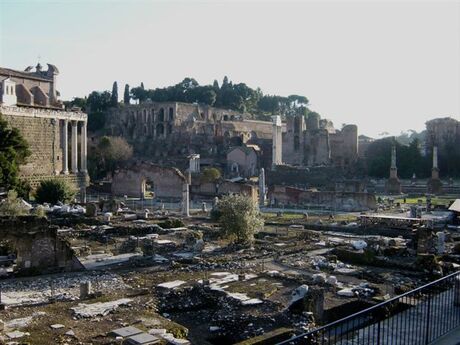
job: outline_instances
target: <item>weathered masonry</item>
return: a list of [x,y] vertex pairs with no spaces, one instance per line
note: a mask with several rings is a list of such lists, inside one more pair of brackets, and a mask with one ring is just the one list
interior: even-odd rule
[[44,109],[4,106],[0,106],[0,113],[10,126],[18,128],[29,144],[31,151],[31,155],[28,159],[26,164],[20,167],[20,177],[30,182],[32,187],[36,187],[40,181],[54,177],[63,178],[74,184],[82,190],[86,187],[87,173],[87,115],[83,113],[59,111]]
[[[61,103],[57,98],[57,93],[55,89],[56,67],[50,68],[49,73],[53,74],[53,81],[39,80],[41,75],[41,68],[36,72],[23,72],[0,68],[1,86],[0,113],[7,122],[9,126],[18,128],[30,146],[31,154],[26,163],[20,167],[20,177],[30,183],[32,187],[36,187],[42,180],[53,178],[63,178],[78,187],[82,198],[88,181],[87,167],[87,115],[80,111],[64,111]],[[26,102],[28,98],[24,98],[25,90],[40,90],[44,93],[46,102],[42,103],[32,102]],[[5,76],[5,72],[13,76]]]
[[17,256],[16,264],[19,271],[24,270],[37,269],[41,271],[66,271],[83,269],[70,246],[66,241],[58,236],[58,228],[50,225],[46,219],[32,216],[23,216],[19,217],[0,217],[0,237],[4,241],[10,242]]

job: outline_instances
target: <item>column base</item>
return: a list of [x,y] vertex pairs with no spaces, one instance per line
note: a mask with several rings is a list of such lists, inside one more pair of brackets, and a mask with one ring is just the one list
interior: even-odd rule
[[62,171],[61,174],[65,175],[69,175],[69,171]]

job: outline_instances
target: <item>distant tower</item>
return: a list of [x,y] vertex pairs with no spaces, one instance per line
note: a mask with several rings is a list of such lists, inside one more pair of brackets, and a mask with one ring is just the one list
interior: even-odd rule
[[427,185],[427,189],[428,193],[437,194],[441,194],[442,192],[442,183],[439,177],[438,158],[438,150],[437,146],[433,146],[433,159],[432,174],[430,179],[428,180]]
[[400,194],[401,192],[401,184],[397,174],[396,157],[396,147],[394,143],[393,142],[391,153],[391,159],[390,174],[389,178],[386,183],[385,189],[387,194]]
[[278,114],[277,116],[272,116],[273,129],[272,134],[272,169],[274,170],[275,169],[277,165],[281,165],[282,163],[282,129],[281,118]]

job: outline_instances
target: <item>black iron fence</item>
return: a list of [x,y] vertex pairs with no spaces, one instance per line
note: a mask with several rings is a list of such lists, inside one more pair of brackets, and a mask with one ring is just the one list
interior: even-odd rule
[[311,331],[292,338],[278,344],[326,345],[415,345],[430,344],[448,332],[460,326],[460,271],[459,271],[369,308]]

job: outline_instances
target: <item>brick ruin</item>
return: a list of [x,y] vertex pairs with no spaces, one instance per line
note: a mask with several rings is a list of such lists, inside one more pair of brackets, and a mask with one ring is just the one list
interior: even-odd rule
[[26,163],[20,167],[20,175],[21,179],[28,181],[33,188],[37,187],[40,181],[53,178],[64,179],[77,187],[83,197],[88,183],[86,143],[86,133],[87,115],[80,112],[71,112],[43,109],[8,106],[0,106],[0,112],[11,127],[18,128],[30,146],[31,154]]
[[188,183],[187,179],[177,168],[163,167],[148,163],[143,162],[125,169],[121,169],[115,172],[112,179],[112,194],[116,196],[124,196],[144,198],[147,190],[153,193],[155,197],[161,198],[176,199],[182,199],[183,185]]
[[334,129],[332,123],[314,116],[299,116],[289,117],[286,123],[281,123],[281,119],[274,116],[273,122],[251,120],[250,114],[203,105],[174,102],[146,102],[138,105],[130,105],[112,109],[109,115],[111,121],[107,129],[107,134],[124,137],[133,145],[139,154],[154,161],[161,161],[165,158],[185,157],[190,154],[200,154],[202,158],[222,159],[229,148],[246,144],[255,144],[260,146],[262,154],[260,166],[266,168],[283,163],[304,166],[331,165],[344,167],[353,164],[358,156],[357,126],[348,124],[341,130]]
[[20,167],[20,178],[30,183],[31,187],[35,188],[43,180],[54,178],[64,179],[76,187],[80,191],[80,195],[84,200],[86,187],[88,183],[87,164],[87,115],[80,111],[64,111],[56,89],[56,77],[59,73],[55,66],[48,64],[48,70],[43,72],[39,63],[33,73],[31,66],[24,71],[17,71],[0,67],[0,113],[7,122],[9,126],[18,128],[30,147],[31,154],[26,163]]
[[355,162],[358,157],[358,130],[356,125],[346,125],[340,130],[336,130],[333,126],[332,122],[321,118],[317,113],[312,113],[307,116],[299,115],[287,118],[286,131],[283,136],[283,162],[288,164],[300,166],[306,166],[331,165],[343,167],[348,166]]
[[44,218],[39,218],[31,216],[24,216],[20,217],[0,217],[0,238],[4,241],[10,242],[17,256],[16,261],[18,271],[31,270],[37,270],[42,272],[49,271],[67,271],[81,269],[81,265],[75,257],[73,252],[68,243],[63,239],[58,236],[58,227],[52,225]]

